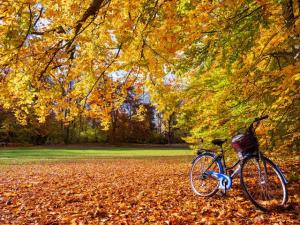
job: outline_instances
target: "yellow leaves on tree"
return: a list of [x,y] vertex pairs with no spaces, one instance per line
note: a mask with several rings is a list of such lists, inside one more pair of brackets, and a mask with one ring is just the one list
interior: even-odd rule
[[[175,112],[183,116],[184,120],[176,119],[187,129],[198,135],[211,136],[207,131],[211,125],[215,131],[214,135],[225,134],[226,129],[233,130],[246,122],[248,118],[267,111],[276,122],[281,116],[291,118],[281,130],[286,130],[296,119],[298,93],[299,43],[299,8],[295,1],[212,1],[168,1],[154,0],[148,1],[90,0],[80,1],[62,0],[39,1],[34,0],[21,3],[17,1],[6,1],[0,5],[0,81],[0,104],[15,111],[21,121],[26,121],[26,114],[35,113],[41,123],[50,113],[54,113],[58,119],[67,124],[79,116],[93,117],[103,121],[107,125],[111,119],[111,112],[122,105],[128,93],[128,88],[145,82],[153,102],[166,118],[172,117]],[[164,81],[168,74],[172,75],[177,82]],[[141,88],[136,88],[136,95],[143,95]],[[221,124],[226,125],[219,130],[215,128]],[[227,123],[228,118],[239,118]]]

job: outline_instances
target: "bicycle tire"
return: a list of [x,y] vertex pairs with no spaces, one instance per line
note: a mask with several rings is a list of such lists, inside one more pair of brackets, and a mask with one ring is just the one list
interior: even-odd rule
[[[212,161],[213,163],[210,169],[214,169],[213,171],[220,173],[223,173],[223,167],[220,161],[221,160],[216,160],[213,162],[214,158],[215,160],[216,155],[212,153],[204,153],[200,155],[199,155],[193,162],[192,166],[189,172],[189,178],[192,190],[196,195],[204,197],[208,197],[212,196],[217,193],[219,185],[219,180],[208,175],[203,174],[203,171],[206,170],[209,165],[210,165]],[[208,192],[204,191],[205,182],[207,185],[208,183],[204,181],[208,181],[212,183],[212,184],[211,188],[206,185],[208,188]],[[199,185],[196,183],[202,183],[202,185],[200,185],[203,189],[199,188]],[[200,171],[196,171],[198,170],[198,166],[200,166]],[[206,157],[208,160],[204,161]]]
[[[264,156],[260,157],[256,155],[252,155],[247,157],[242,161],[240,175],[240,182],[244,193],[249,200],[258,208],[263,211],[269,211],[283,205],[287,203],[288,198],[288,194],[286,185],[285,180],[282,174],[276,165],[271,160]],[[251,177],[251,173],[255,175]],[[275,192],[279,190],[279,194]]]

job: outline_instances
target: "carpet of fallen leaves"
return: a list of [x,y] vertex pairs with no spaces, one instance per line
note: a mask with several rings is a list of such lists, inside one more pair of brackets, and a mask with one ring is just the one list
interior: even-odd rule
[[[0,166],[0,224],[118,224],[300,224],[299,207],[300,202],[299,198],[300,182],[296,181],[289,183],[289,190],[290,198],[287,208],[283,210],[269,213],[263,213],[255,209],[248,200],[244,198],[237,179],[226,197],[215,196],[208,198],[197,197],[191,191],[188,179],[188,173],[190,166],[190,160],[161,158],[159,159],[129,159],[95,160],[71,162],[41,163],[36,164]],[[290,167],[297,167],[299,172],[299,162],[291,162],[283,166],[285,171]]]

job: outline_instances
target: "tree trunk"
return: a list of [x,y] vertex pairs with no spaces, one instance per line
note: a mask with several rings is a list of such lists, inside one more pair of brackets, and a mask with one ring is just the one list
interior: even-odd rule
[[174,113],[172,113],[169,118],[168,121],[168,136],[167,134],[168,138],[168,144],[172,144],[173,142],[173,137],[174,135],[173,130],[174,132],[173,127],[174,117]]
[[[294,25],[295,21],[294,11],[293,4],[293,0],[285,0],[282,4],[283,16],[285,20],[285,25],[286,23],[287,28],[291,28]],[[299,4],[299,0],[298,1],[298,6]]]
[[117,123],[117,119],[118,115],[117,114],[117,110],[112,110],[111,114],[112,116],[111,126],[109,138],[109,142],[112,144],[116,143],[116,135]]
[[65,144],[69,144],[70,142],[70,126],[68,125],[64,130],[64,142]]

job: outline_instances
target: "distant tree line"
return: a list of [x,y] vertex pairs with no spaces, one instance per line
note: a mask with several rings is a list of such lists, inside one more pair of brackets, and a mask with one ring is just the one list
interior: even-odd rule
[[32,113],[27,120],[27,125],[22,125],[18,123],[12,111],[6,110],[0,107],[0,143],[5,144],[32,144],[36,145],[53,144],[107,143],[111,144],[132,143],[161,144],[183,143],[180,130],[175,128],[176,121],[174,115],[169,121],[163,121],[161,114],[156,111],[155,108],[148,103],[144,103],[139,98],[137,101],[133,95],[128,95],[121,108],[111,111],[111,123],[108,129],[103,129],[100,119],[83,117],[79,117],[67,124],[57,120],[54,114],[50,114],[44,123],[39,123],[38,119]]

